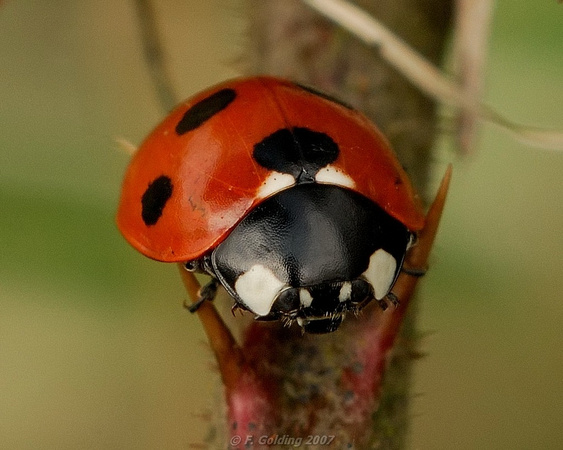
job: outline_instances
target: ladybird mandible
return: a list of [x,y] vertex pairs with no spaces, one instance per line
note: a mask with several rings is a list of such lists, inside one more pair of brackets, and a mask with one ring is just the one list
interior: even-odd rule
[[289,81],[270,77],[254,77],[228,81],[196,95],[180,105],[150,134],[133,157],[125,175],[117,216],[118,227],[130,244],[146,256],[163,262],[183,262],[187,270],[206,273],[212,277],[200,300],[212,299],[220,283],[233,298],[236,306],[254,313],[257,319],[296,322],[307,332],[322,333],[337,330],[347,312],[357,312],[374,298],[383,307],[401,267],[405,254],[424,224],[422,208],[407,176],[382,133],[361,113],[331,97]]

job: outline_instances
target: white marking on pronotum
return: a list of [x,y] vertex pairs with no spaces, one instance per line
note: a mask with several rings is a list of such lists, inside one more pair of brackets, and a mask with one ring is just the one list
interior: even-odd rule
[[257,263],[246,272],[239,276],[235,284],[235,290],[246,306],[255,313],[260,316],[266,316],[270,311],[271,307],[279,292],[286,284],[278,279],[274,273],[269,269]]
[[339,294],[339,301],[341,302],[345,302],[351,299],[352,290],[352,286],[350,282],[344,282],[342,286],[341,287]]
[[302,288],[302,289],[299,290],[299,294],[300,302],[304,307],[308,307],[312,304],[313,298],[308,290]]
[[370,258],[370,262],[368,268],[364,274],[366,278],[374,288],[375,299],[379,300],[385,297],[389,291],[392,283],[395,277],[395,273],[397,265],[395,258],[383,249],[378,249]]
[[262,184],[258,190],[257,195],[258,198],[265,198],[271,195],[295,185],[296,181],[294,177],[290,174],[286,174],[274,171],[270,174]]
[[341,170],[329,165],[324,167],[318,171],[315,177],[315,181],[319,183],[331,184],[344,187],[353,188],[355,187],[355,183],[352,178],[347,175]]

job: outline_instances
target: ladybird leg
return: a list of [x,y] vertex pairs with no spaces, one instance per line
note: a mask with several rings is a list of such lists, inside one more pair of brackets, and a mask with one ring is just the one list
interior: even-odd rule
[[[384,311],[388,308],[388,304],[386,302],[384,298],[376,300],[380,308]],[[386,295],[389,296],[389,295],[390,294]]]
[[212,301],[215,297],[217,292],[218,286],[218,280],[212,278],[211,281],[205,285],[200,288],[198,292],[198,299],[194,303],[190,304],[184,301],[184,307],[191,313],[195,313],[206,300]]
[[395,308],[397,308],[400,304],[400,302],[398,298],[393,292],[389,292],[386,296],[385,298],[391,303],[392,303]]
[[235,302],[231,308],[231,315],[232,313],[233,317],[236,317],[236,312],[241,311],[243,311],[248,310],[240,304],[241,303]]
[[[227,327],[219,314],[211,303],[203,303],[197,312],[199,319],[200,319],[212,350],[216,357],[223,382],[227,389],[227,392],[240,382],[242,369],[245,363],[245,361],[242,351],[228,327]],[[199,298],[200,284],[193,274],[186,270],[183,263],[179,263],[178,266],[182,281],[189,297],[193,299]]]

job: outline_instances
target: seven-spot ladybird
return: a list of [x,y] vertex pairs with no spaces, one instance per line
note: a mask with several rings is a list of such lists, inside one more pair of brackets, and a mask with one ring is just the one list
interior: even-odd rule
[[179,106],[152,132],[133,157],[125,176],[117,217],[118,226],[127,240],[144,255],[164,262],[183,262],[188,270],[206,273],[213,278],[200,300],[212,299],[219,282],[235,300],[235,306],[254,312],[257,319],[296,322],[307,332],[322,333],[336,330],[347,312],[357,312],[374,298],[383,306],[400,269],[406,252],[425,222],[421,206],[408,178],[382,134],[364,115],[333,98],[306,87],[272,77],[255,77],[229,81],[202,92]]

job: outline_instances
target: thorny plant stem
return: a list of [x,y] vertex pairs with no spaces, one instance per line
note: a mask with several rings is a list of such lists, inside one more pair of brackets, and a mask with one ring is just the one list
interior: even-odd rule
[[[295,401],[292,394],[288,397],[286,386],[300,387],[300,377],[315,376],[314,372],[306,372],[302,375],[291,371],[299,361],[291,361],[296,357],[294,345],[303,346],[298,352],[312,348],[318,354],[326,356],[332,345],[317,348],[302,336],[289,335],[287,330],[264,327],[256,323],[251,326],[241,344],[237,343],[212,304],[207,302],[202,305],[198,312],[213,351],[217,359],[225,390],[225,398],[227,406],[227,434],[262,433],[270,434],[287,430],[297,434],[320,429],[318,421],[330,410],[331,394],[346,402],[346,391],[330,393],[330,385],[327,397],[313,395],[310,404]],[[393,343],[417,279],[403,273],[395,285],[396,292],[403,304],[397,311],[388,310],[384,314],[374,307],[347,330],[352,335],[347,337],[343,334],[329,338],[340,346],[344,345],[344,355],[351,355],[351,366],[334,367],[337,382],[355,392],[351,413],[357,413],[359,409],[363,416],[357,421],[352,423],[334,421],[325,424],[331,432],[343,427],[350,429],[342,434],[348,443],[354,443],[362,449],[370,430],[371,417],[381,389],[381,378]],[[165,67],[162,49],[156,31],[154,13],[147,0],[137,0],[141,21],[142,33],[146,56],[159,97],[164,109],[168,110],[175,101],[173,90]],[[180,266],[181,276],[189,296],[195,301],[200,286],[193,275]],[[436,200],[441,212],[449,178],[448,174]],[[439,217],[431,208],[428,218],[429,229],[436,230]],[[434,235],[429,232],[419,245],[433,240]],[[426,265],[426,258],[409,260],[412,265],[422,261]],[[323,385],[312,384],[320,388],[322,393]],[[360,342],[355,342],[354,337],[360,337]],[[280,355],[275,346],[280,344]],[[324,402],[329,400],[328,409]]]
[[[232,437],[247,433],[257,432],[257,426],[265,433],[286,433],[286,429],[275,428],[279,422],[278,412],[282,409],[280,395],[272,385],[272,379],[261,378],[260,369],[252,359],[246,359],[243,351],[236,343],[230,331],[210,303],[206,302],[201,305],[197,312],[206,332],[211,347],[217,359],[220,372],[223,380],[228,408],[228,423],[237,427],[230,426]],[[365,394],[372,396],[379,393],[369,391],[378,389],[379,383],[377,377],[381,375],[384,363],[396,337],[404,315],[419,278],[402,271],[393,289],[401,304],[398,310],[384,312],[377,327],[368,325],[358,328],[356,336],[360,338],[364,335],[372,342],[367,354],[377,355],[377,360],[367,356],[375,364],[372,376],[367,377],[363,376],[352,382],[361,382],[367,378],[371,383]],[[426,267],[439,224],[446,199],[452,171],[451,164],[447,170],[435,199],[427,213],[425,228],[420,232],[418,244],[410,250],[404,263],[410,268],[419,268]],[[198,298],[200,285],[195,276],[179,264],[180,273],[189,297],[195,302]],[[357,398],[355,409],[361,408],[365,401],[370,405],[369,398]],[[362,431],[356,430],[352,435],[361,436]],[[359,424],[352,423],[347,426],[354,428]],[[354,380],[354,374],[347,375]],[[361,422],[360,429],[366,426]],[[369,420],[369,414],[364,420]]]

